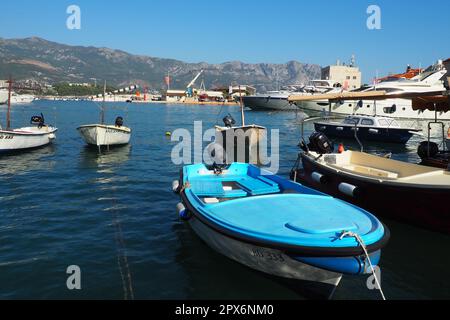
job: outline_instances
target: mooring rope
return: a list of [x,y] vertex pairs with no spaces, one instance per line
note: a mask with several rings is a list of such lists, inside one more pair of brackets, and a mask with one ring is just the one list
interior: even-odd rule
[[345,237],[354,237],[359,244],[362,248],[367,259],[369,263],[371,271],[374,277],[377,287],[375,287],[379,290],[383,300],[386,300],[384,293],[381,287],[381,285],[379,281],[373,266],[365,245],[363,240],[360,236],[359,234],[349,231],[344,231],[339,238],[339,240],[341,240]]
[[[128,295],[132,301],[134,299],[134,292],[132,284],[132,279],[127,257],[126,250],[126,246],[124,240],[121,224],[118,218],[117,212],[114,216],[114,223],[116,230],[115,234],[117,249],[117,255],[119,270],[122,280],[122,285],[124,292],[124,299],[128,301]],[[127,275],[125,279],[124,273]]]
[[[114,217],[113,221],[115,228],[115,234],[117,253],[117,257],[119,270],[122,280],[122,285],[124,292],[124,299],[127,300],[130,296],[130,299],[134,300],[134,292],[132,284],[132,279],[130,270],[127,258],[126,247],[123,235],[121,224],[116,211],[114,209]],[[116,204],[115,197],[113,202],[115,206]]]

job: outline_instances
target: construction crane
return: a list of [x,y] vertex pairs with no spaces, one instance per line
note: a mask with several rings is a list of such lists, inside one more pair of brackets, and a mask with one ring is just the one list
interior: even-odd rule
[[186,92],[187,96],[191,97],[193,96],[193,92],[192,87],[204,71],[205,70],[201,70],[188,85],[186,88]]
[[204,71],[205,70],[201,70],[192,81],[188,84],[187,88],[191,88],[193,86],[196,81],[201,75]]

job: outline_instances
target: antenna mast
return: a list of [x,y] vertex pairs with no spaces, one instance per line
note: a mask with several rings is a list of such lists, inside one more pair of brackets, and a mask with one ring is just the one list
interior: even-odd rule
[[9,79],[7,82],[8,84],[8,106],[7,113],[6,124],[7,130],[10,130],[11,128],[11,119],[10,115],[11,109],[11,96],[13,80],[10,74]]
[[103,97],[103,101],[101,111],[101,123],[103,126],[105,119],[105,105],[106,89],[106,79],[104,83]]

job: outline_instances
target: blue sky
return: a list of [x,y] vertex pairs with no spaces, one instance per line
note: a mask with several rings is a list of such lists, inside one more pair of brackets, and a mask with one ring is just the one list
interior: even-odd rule
[[[379,76],[392,72],[402,72],[406,64],[427,66],[440,58],[450,58],[450,42],[448,36],[450,29],[450,0],[411,1],[401,0],[348,0],[342,1],[320,0],[313,1],[293,0],[196,0],[192,1],[168,0],[136,0],[132,2],[112,0],[16,0],[1,2],[0,38],[18,38],[37,36],[67,44],[102,46],[123,50],[131,53],[177,59],[190,62],[204,61],[214,63],[236,60],[254,63],[259,62],[282,63],[292,60],[323,65],[333,64],[336,60],[349,61],[351,55],[355,53],[357,63],[362,70],[364,80],[369,81],[378,69]],[[66,25],[66,8],[73,3],[81,8],[81,30],[67,30]],[[381,7],[381,30],[368,30],[366,26],[367,15],[366,10],[371,3]]]

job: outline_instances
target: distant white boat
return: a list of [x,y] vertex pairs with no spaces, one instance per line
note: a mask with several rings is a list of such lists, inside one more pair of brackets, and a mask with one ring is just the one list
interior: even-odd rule
[[26,104],[31,103],[35,100],[35,96],[28,94],[19,94],[13,93],[11,96],[11,103],[16,104]]
[[8,99],[8,91],[3,89],[0,89],[0,105],[5,104],[7,103]]
[[342,88],[338,87],[335,82],[328,80],[311,80],[309,84],[300,89],[295,87],[295,90],[269,91],[263,94],[259,94],[251,96],[247,96],[243,97],[244,106],[256,110],[269,110],[288,111],[299,110],[299,106],[288,101],[288,97],[294,95],[310,95],[316,93],[326,93],[341,92]]
[[123,126],[123,117],[117,117],[114,125],[108,125],[104,123],[105,113],[106,81],[105,83],[103,97],[103,102],[101,110],[101,124],[93,124],[83,125],[77,128],[78,131],[81,136],[88,145],[97,146],[99,149],[104,146],[106,147],[122,145],[128,144],[130,140],[131,134],[131,129],[127,127]]

